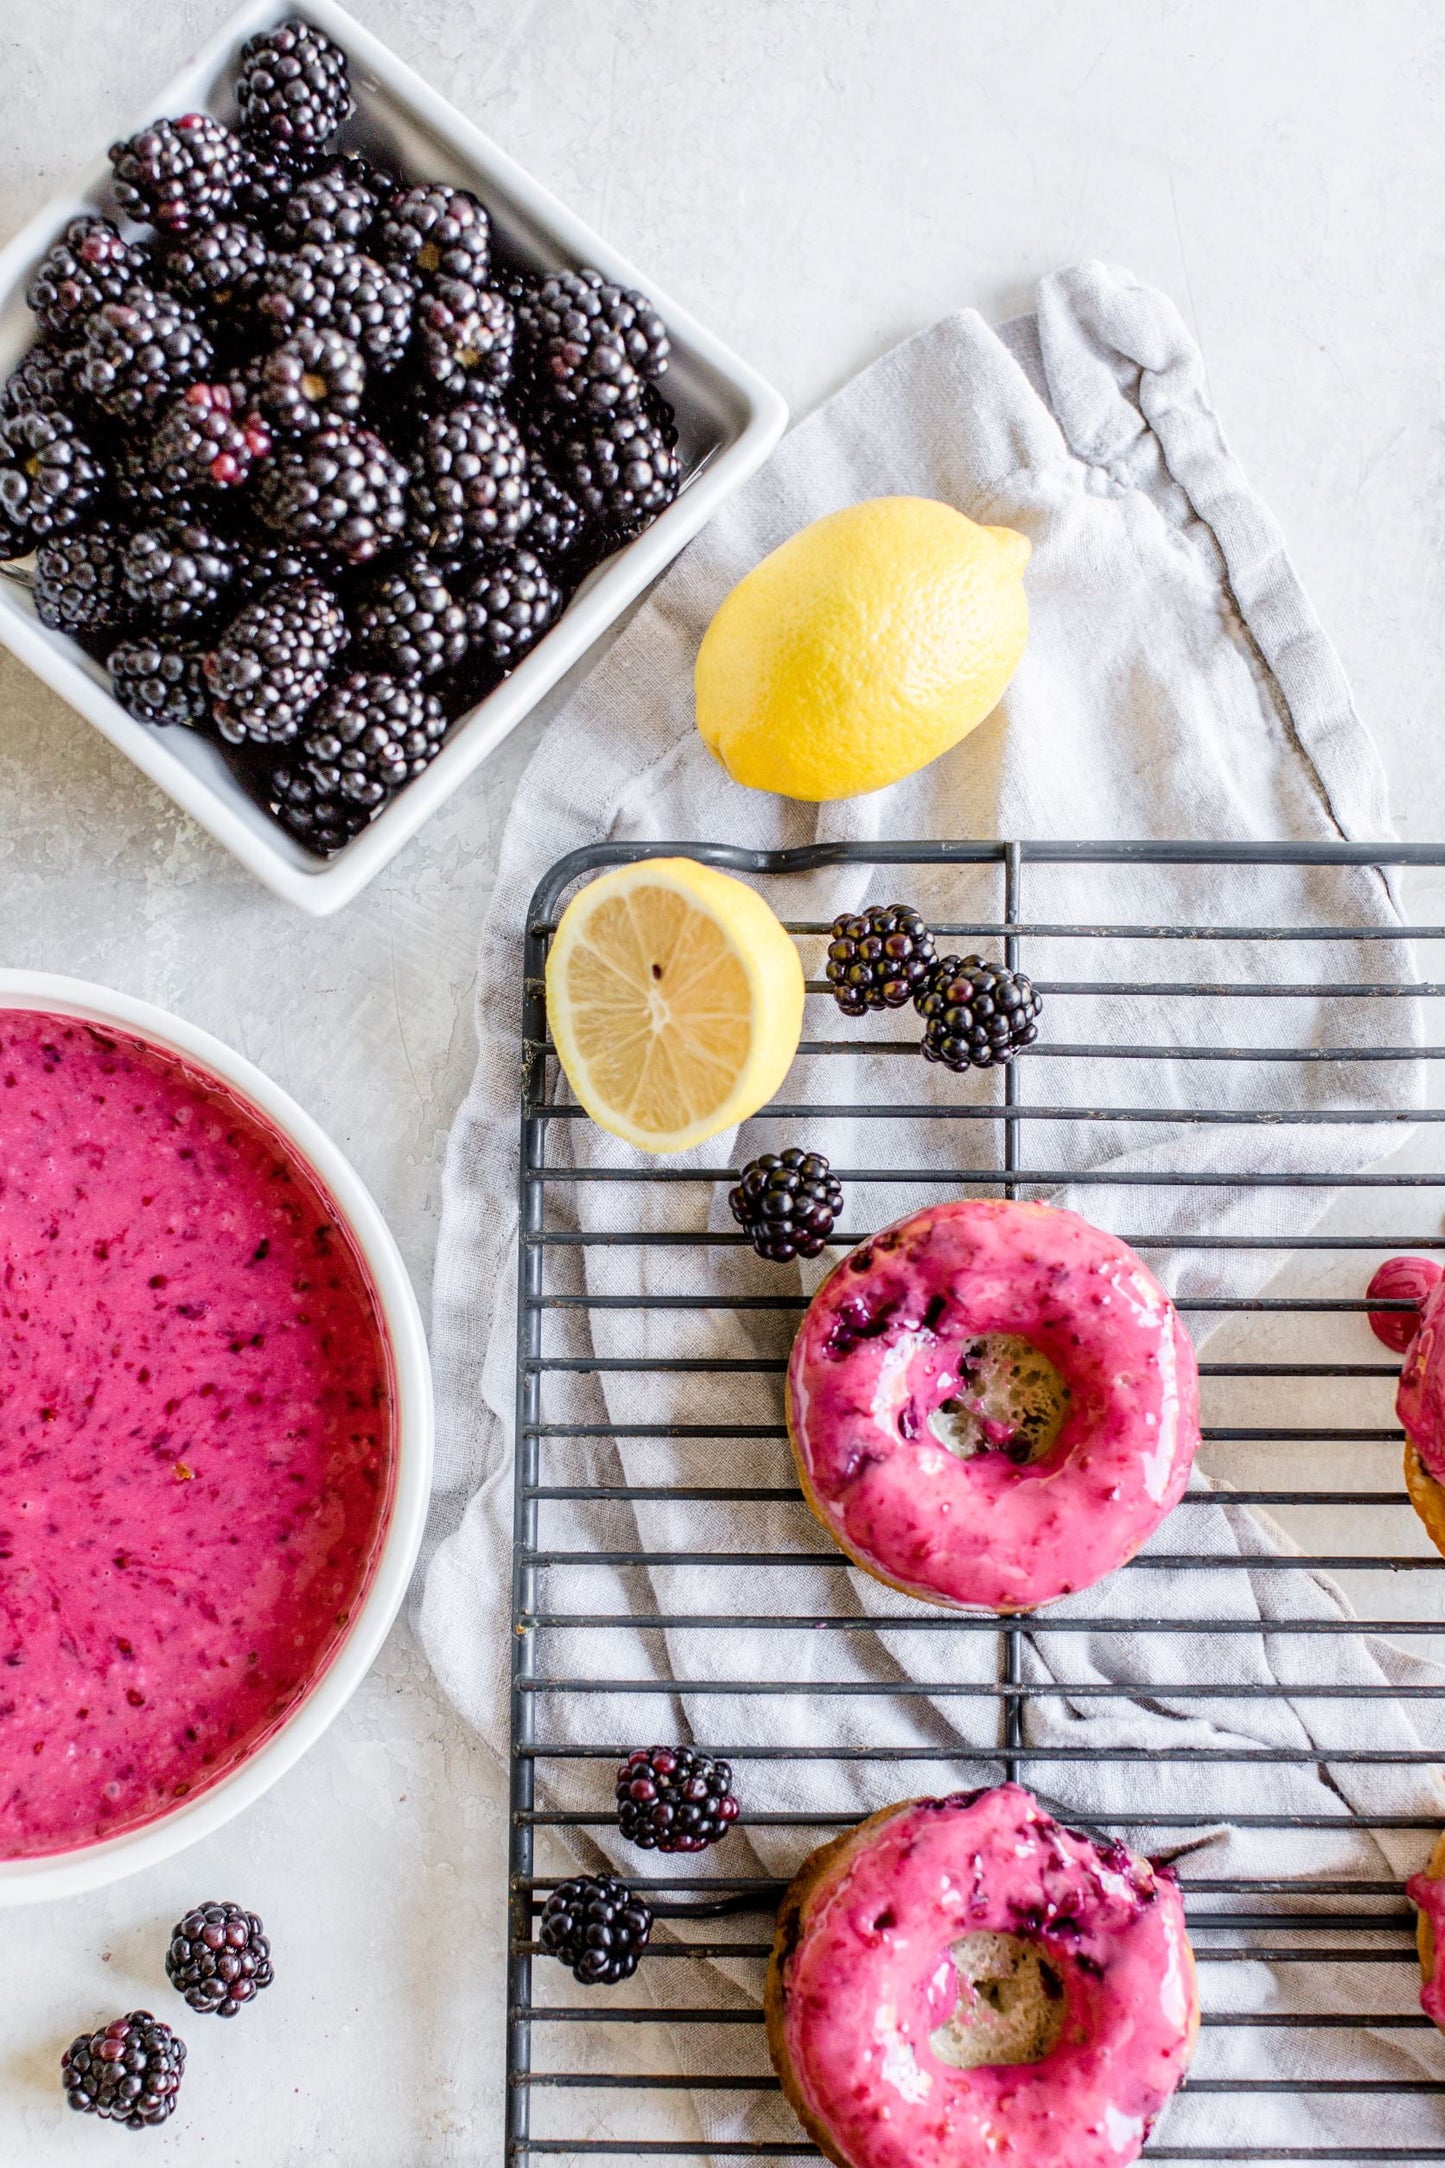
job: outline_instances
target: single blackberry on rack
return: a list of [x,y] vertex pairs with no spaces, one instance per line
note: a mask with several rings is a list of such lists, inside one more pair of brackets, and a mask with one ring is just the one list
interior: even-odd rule
[[136,719],[160,726],[176,725],[198,727],[208,720],[210,706],[199,644],[165,635],[143,636],[121,643],[109,653],[107,664],[115,697]]
[[173,295],[158,293],[148,287],[131,287],[121,302],[105,304],[88,318],[78,379],[80,387],[107,415],[128,422],[145,415],[191,383],[210,376],[214,355],[212,344],[193,311]]
[[186,2059],[186,2046],[170,2027],[145,2010],[134,2010],[95,2033],[75,2038],[61,2057],[62,2086],[71,2109],[121,2123],[133,2130],[160,2125],[173,2113]]
[[422,554],[415,554],[376,574],[362,593],[354,618],[356,641],[364,651],[379,658],[398,675],[426,679],[458,667],[466,658],[472,645],[467,610],[453,594],[441,570]]
[[346,801],[372,813],[425,769],[440,748],[447,722],[439,701],[418,684],[405,682],[387,673],[354,671],[333,682],[309,716],[303,736],[287,755],[287,770],[302,774],[321,799]]
[[74,408],[79,354],[77,349],[36,345],[30,349],[0,387],[0,418],[38,409],[57,410],[69,415]]
[[229,744],[281,745],[292,741],[323,691],[330,669],[348,637],[345,619],[336,596],[316,579],[281,581],[245,606],[203,658],[217,727]]
[[307,160],[314,158],[354,110],[347,54],[322,32],[298,18],[291,18],[274,30],[253,36],[241,48],[235,90],[243,138],[260,152]]
[[631,537],[652,521],[677,495],[681,473],[670,409],[655,399],[637,413],[619,412],[606,416],[578,417],[578,429],[558,438],[554,455],[561,480],[583,508],[618,542]]
[[406,272],[393,265],[384,265],[340,242],[321,246],[307,244],[290,255],[274,258],[256,306],[277,340],[283,340],[302,327],[334,329],[358,345],[370,369],[383,376],[399,364],[415,328],[416,287]]
[[29,407],[0,422],[0,513],[27,547],[83,523],[94,511],[107,478],[105,464],[67,415],[55,408]]
[[119,613],[118,578],[118,536],[112,524],[102,521],[91,527],[53,535],[38,546],[32,593],[37,615],[46,626],[73,633],[90,632],[114,624]]
[[357,248],[367,240],[378,213],[384,182],[358,153],[332,160],[293,189],[277,220],[277,235],[283,246],[295,249],[307,244],[326,245],[340,242]]
[[542,1949],[559,1958],[581,1984],[615,1985],[634,1974],[652,1931],[653,1916],[650,1907],[616,1876],[579,1876],[563,1883],[550,1893],[542,1912],[538,1935]]
[[923,990],[936,958],[934,938],[915,909],[905,904],[871,907],[860,914],[843,913],[832,923],[825,973],[842,1013],[856,1018],[871,1010],[902,1007]]
[[936,962],[923,989],[915,997],[915,1008],[927,1021],[921,1049],[926,1058],[955,1071],[1007,1064],[1019,1049],[1035,1041],[1042,1003],[1028,978],[970,954],[964,958],[946,957]]
[[248,481],[254,461],[268,457],[272,447],[271,433],[259,413],[236,409],[228,386],[199,383],[191,386],[163,411],[151,438],[148,455],[151,472],[166,495],[179,498],[204,489],[233,490]]
[[247,160],[239,139],[227,126],[206,113],[193,113],[176,120],[160,119],[127,141],[115,143],[110,150],[116,200],[130,217],[175,234],[190,233],[211,225],[226,215],[246,174]]
[[420,370],[451,398],[472,399],[496,394],[508,383],[512,374],[515,325],[511,306],[498,292],[457,279],[439,277],[418,302],[416,340]]
[[196,520],[167,519],[138,529],[125,544],[120,567],[121,586],[131,615],[141,621],[171,627],[197,626],[212,615],[233,586],[236,574],[236,547]]
[[829,1239],[843,1206],[843,1190],[824,1155],[792,1147],[780,1154],[764,1154],[747,1164],[729,1195],[730,1209],[761,1258],[782,1263],[819,1254]]
[[378,255],[387,263],[402,266],[427,283],[441,277],[462,280],[478,288],[486,284],[490,258],[490,220],[482,204],[469,192],[439,182],[410,188],[394,194],[383,208],[377,228],[375,245]]
[[560,271],[523,288],[517,307],[521,337],[527,353],[529,371],[540,393],[559,410],[599,416],[639,411],[646,386],[666,372],[671,343],[663,321],[644,296],[605,280],[596,270]]
[[507,544],[518,536],[532,514],[526,450],[513,422],[501,407],[489,401],[468,401],[429,419],[422,430],[411,490],[412,529],[434,554],[445,559],[473,555]]
[[354,563],[364,562],[401,537],[405,527],[408,471],[376,434],[345,423],[329,423],[294,447],[278,451],[259,482],[256,501],[260,518],[290,540],[333,550]]
[[208,1902],[188,1913],[174,1928],[164,1963],[168,1979],[194,2011],[230,2018],[274,1981],[269,1942],[260,1919],[232,1903]]
[[643,1849],[656,1849],[664,1853],[700,1851],[720,1841],[740,1813],[739,1802],[733,1794],[731,1764],[688,1747],[656,1747],[635,1749],[619,1767],[615,1790],[618,1824],[622,1837]]
[[265,241],[252,225],[234,217],[216,223],[181,240],[163,255],[159,268],[164,286],[194,309],[225,317],[232,326],[253,307],[272,256]]
[[464,600],[472,645],[489,653],[505,670],[513,667],[553,624],[563,608],[563,594],[537,556],[526,547],[494,552],[466,590]]
[[79,339],[86,319],[106,302],[122,300],[128,287],[145,281],[148,265],[145,253],[125,242],[111,221],[94,215],[74,219],[46,252],[31,277],[26,298],[44,335],[64,344]]
[[359,347],[333,330],[306,325],[299,327],[279,346],[258,359],[247,374],[248,387],[261,411],[280,429],[306,435],[328,422],[352,420],[360,411],[366,388],[366,368]]
[[356,802],[324,794],[307,768],[294,768],[284,761],[270,775],[266,800],[267,808],[280,825],[318,857],[334,856],[372,821],[372,812]]

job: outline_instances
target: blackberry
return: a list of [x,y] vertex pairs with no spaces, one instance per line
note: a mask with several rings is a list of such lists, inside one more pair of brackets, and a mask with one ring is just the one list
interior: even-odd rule
[[525,288],[518,302],[519,324],[532,375],[540,392],[558,409],[603,416],[640,410],[646,384],[665,373],[671,344],[664,323],[644,296],[604,280],[595,270],[557,272]]
[[677,496],[681,470],[675,449],[676,434],[667,405],[658,399],[638,413],[619,412],[607,417],[590,416],[590,425],[558,441],[555,452],[562,482],[581,505],[618,542],[639,533]]
[[472,645],[484,649],[507,670],[514,666],[550,627],[563,609],[563,595],[535,554],[520,547],[496,554],[488,561],[464,595]]
[[199,644],[174,638],[145,636],[123,643],[112,650],[107,660],[114,696],[125,709],[139,720],[157,725],[201,726],[209,716],[209,703]]
[[728,1198],[733,1217],[746,1232],[758,1256],[781,1264],[819,1254],[829,1239],[843,1206],[843,1190],[824,1155],[790,1147],[780,1155],[764,1154],[747,1164]]
[[68,414],[72,410],[76,394],[75,378],[79,359],[77,350],[37,345],[30,349],[0,387],[0,418],[36,409],[59,410]]
[[936,959],[934,940],[917,911],[903,903],[882,907],[874,906],[859,914],[842,913],[832,924],[825,973],[840,1009],[848,1016],[860,1016],[871,1010],[902,1007],[922,990]]
[[284,246],[294,249],[306,244],[324,245],[340,242],[356,247],[366,240],[376,219],[380,201],[380,180],[358,154],[333,160],[316,173],[301,181],[290,195],[277,221],[277,233]]
[[91,528],[54,535],[38,546],[32,594],[37,615],[46,626],[74,633],[95,630],[114,623],[117,615],[117,570],[118,540],[115,529],[104,520]]
[[580,1983],[615,1985],[634,1974],[651,1932],[653,1917],[650,1907],[615,1875],[581,1876],[562,1883],[549,1895],[542,1912],[538,1936],[542,1949],[560,1958]]
[[165,1960],[167,1977],[193,2010],[230,2018],[274,1979],[269,1943],[260,1919],[234,1904],[210,1901],[188,1913],[174,1928]]
[[192,310],[174,296],[139,286],[128,289],[124,301],[104,304],[87,321],[79,375],[79,385],[109,416],[133,422],[191,383],[209,376],[214,356],[211,344]]
[[308,770],[279,766],[270,778],[267,798],[268,810],[283,828],[317,856],[328,857],[338,852],[370,823],[372,812],[352,801],[327,796],[318,786]]
[[926,1058],[957,1072],[970,1067],[986,1068],[1011,1062],[1018,1049],[1035,1041],[1042,1002],[1027,977],[973,956],[941,958],[934,966],[924,987],[915,998],[915,1008],[927,1021],[921,1049]]
[[365,561],[399,538],[405,528],[408,470],[375,434],[340,422],[319,428],[299,446],[280,451],[259,481],[256,507],[264,522],[292,541],[334,549],[354,564]]
[[299,434],[307,434],[327,422],[350,420],[359,413],[366,388],[366,367],[357,345],[332,330],[303,326],[254,365],[247,379],[258,406],[279,428]]
[[61,2057],[62,2084],[71,2109],[119,2122],[134,2131],[164,2123],[174,2110],[186,2059],[186,2045],[169,2027],[144,2010],[134,2010],[93,2034],[78,2036]]
[[275,234],[291,196],[311,170],[311,161],[281,155],[248,141],[245,145],[247,156],[244,174],[236,195],[236,209],[265,234]]
[[346,623],[337,597],[315,579],[280,581],[244,607],[203,659],[218,730],[230,744],[284,744],[291,741],[323,691],[330,668],[347,639]]
[[330,38],[298,18],[291,18],[274,30],[251,37],[241,48],[235,90],[243,137],[262,154],[269,152],[293,159],[311,159],[354,111],[347,56]]
[[461,280],[479,288],[486,284],[490,255],[490,222],[484,206],[467,191],[436,182],[394,193],[382,211],[376,234],[376,252],[386,262],[403,267],[427,282],[443,277]]
[[540,459],[533,457],[529,463],[529,488],[534,504],[533,516],[527,527],[527,545],[550,564],[558,564],[583,554],[583,545],[590,532],[588,520],[576,500],[555,481]]
[[232,490],[248,480],[254,460],[266,458],[271,450],[271,433],[258,413],[235,410],[230,390],[225,385],[194,384],[164,410],[149,443],[149,464],[160,488],[171,497],[205,489]]
[[246,174],[246,157],[239,139],[227,126],[205,113],[191,113],[177,120],[160,119],[127,141],[113,144],[110,153],[116,199],[129,217],[178,235],[208,227],[226,215]]
[[94,215],[74,219],[37,265],[27,291],[27,301],[44,333],[59,342],[73,342],[82,334],[85,320],[106,302],[121,300],[129,286],[144,282],[148,263],[143,253],[127,244],[110,221]]
[[121,559],[121,586],[132,615],[141,621],[172,627],[197,625],[212,615],[233,585],[236,574],[236,548],[200,522],[168,518],[137,530],[127,541]]
[[358,644],[400,675],[426,679],[458,666],[467,656],[471,644],[467,611],[452,593],[441,570],[419,553],[376,575],[363,594],[353,620]]
[[119,442],[114,456],[112,479],[116,494],[131,517],[190,517],[199,514],[199,506],[190,491],[180,488],[175,473],[155,469],[151,462],[151,438],[145,434]]
[[256,306],[278,340],[285,340],[298,328],[333,329],[359,346],[370,368],[383,375],[396,367],[407,347],[414,327],[416,296],[415,284],[403,270],[385,265],[339,242],[325,246],[305,245],[291,255],[274,259]]
[[0,422],[0,512],[8,525],[28,546],[81,524],[93,511],[106,479],[105,465],[65,413],[49,407],[30,407]]
[[318,579],[334,584],[344,571],[342,561],[315,550],[292,545],[277,537],[266,539],[251,530],[239,544],[235,591],[239,604],[253,600],[279,581]]
[[253,307],[272,255],[261,235],[248,223],[233,219],[220,221],[178,243],[162,259],[159,272],[167,289],[195,309],[225,315],[233,321]]
[[470,401],[430,419],[423,428],[411,492],[411,508],[415,532],[437,556],[451,558],[475,554],[511,542],[523,529],[532,512],[526,451],[514,424],[501,407],[486,401]]
[[[331,685],[309,717],[304,735],[287,759],[287,773],[299,773],[320,800],[347,802],[372,813],[425,769],[440,747],[447,723],[439,701],[420,687],[384,673],[352,672]],[[278,777],[278,797],[284,800],[287,790]]]
[[619,1768],[616,1782],[617,1820],[623,1838],[643,1849],[656,1849],[664,1853],[700,1851],[718,1842],[737,1818],[740,1804],[731,1791],[731,1765],[688,1747],[656,1747],[635,1749]]
[[497,393],[512,375],[515,323],[511,306],[498,292],[457,279],[438,278],[416,307],[418,361],[425,375],[451,397],[471,399]]

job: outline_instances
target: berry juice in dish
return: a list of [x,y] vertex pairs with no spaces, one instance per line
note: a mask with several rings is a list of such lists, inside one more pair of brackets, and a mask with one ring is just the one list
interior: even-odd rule
[[230,1773],[278,1727],[327,1667],[367,1589],[385,1532],[393,1477],[394,1401],[387,1338],[370,1280],[321,1185],[267,1121],[229,1088],[164,1048],[70,1017],[0,1007],[0,1860],[58,1854],[147,1824]]

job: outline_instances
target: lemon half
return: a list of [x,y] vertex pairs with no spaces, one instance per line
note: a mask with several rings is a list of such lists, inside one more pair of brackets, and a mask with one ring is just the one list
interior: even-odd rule
[[777,1091],[797,1049],[803,1019],[804,977],[796,946],[762,897],[744,883],[689,858],[670,858],[615,868],[597,877],[567,904],[545,966],[548,1010],[555,1049],[576,1097],[597,1125],[648,1153],[678,1152],[748,1118]]

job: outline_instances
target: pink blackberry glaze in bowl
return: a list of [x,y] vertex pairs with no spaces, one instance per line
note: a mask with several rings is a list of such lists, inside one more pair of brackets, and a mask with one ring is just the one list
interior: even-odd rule
[[431,1406],[424,1337],[405,1269],[377,1209],[339,1151],[287,1096],[210,1036],[126,996],[43,975],[0,971],[0,1906],[91,1887],[152,1862],[207,1833],[256,1797],[318,1737],[372,1663],[402,1599],[419,1544],[430,1480]]

